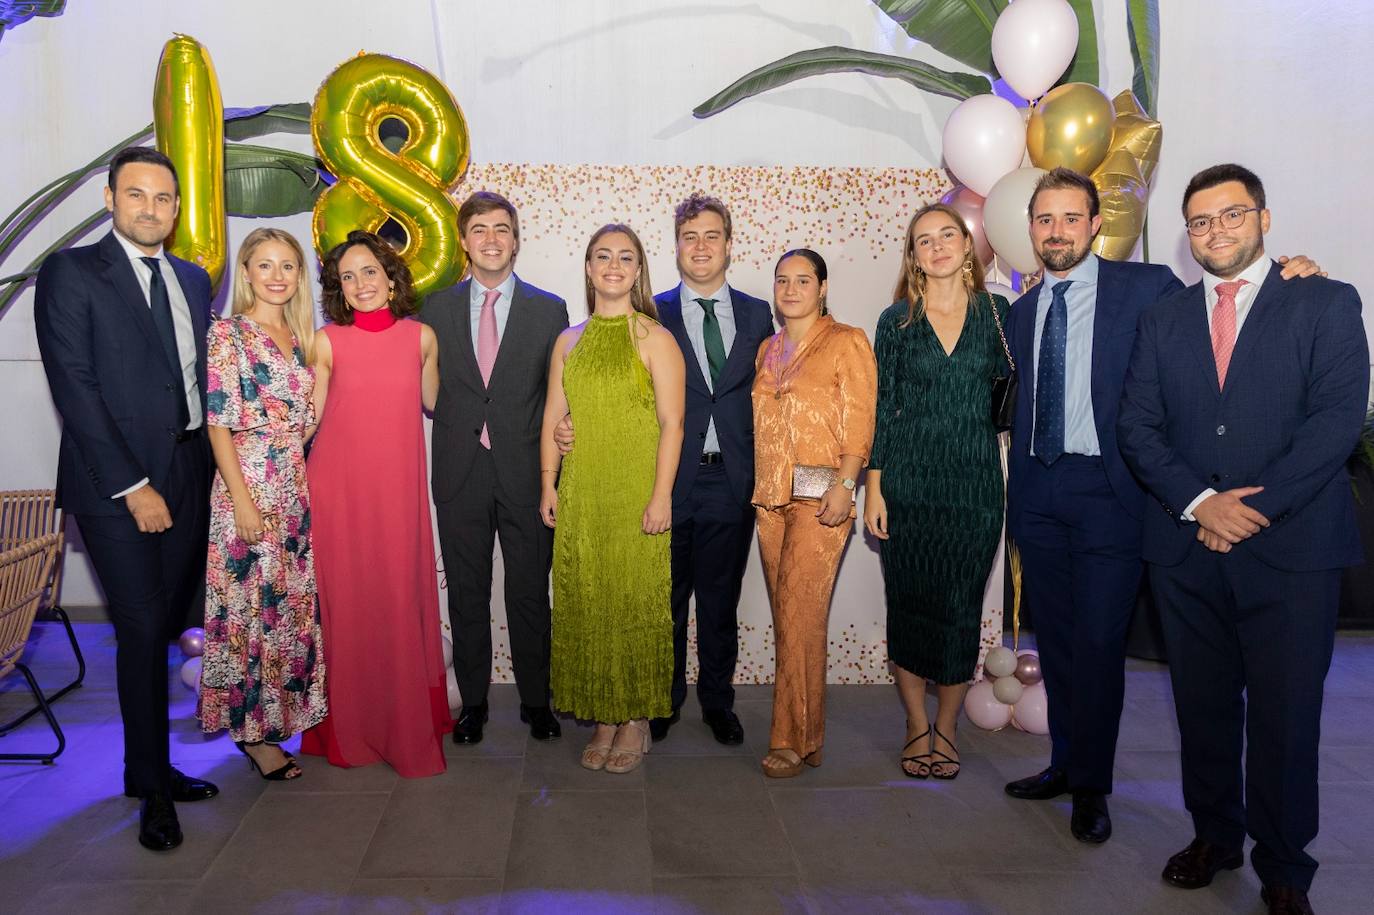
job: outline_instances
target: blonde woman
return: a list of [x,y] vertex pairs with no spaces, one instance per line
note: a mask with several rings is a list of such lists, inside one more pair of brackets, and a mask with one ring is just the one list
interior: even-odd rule
[[[554,706],[598,725],[580,760],[585,768],[623,774],[636,768],[651,745],[648,718],[669,716],[674,661],[670,589],[671,496],[681,449],[685,406],[685,363],[674,337],[657,322],[642,245],[628,225],[610,224],[596,231],[587,247],[585,267],[589,319],[559,335],[552,354],[541,444],[541,516],[554,531],[551,679]],[[577,446],[561,463],[554,429],[570,411],[577,426]]]
[[207,428],[217,470],[212,489],[205,620],[206,640],[198,713],[204,731],[227,729],[258,775],[269,780],[295,779],[302,771],[279,744],[323,719],[326,714],[323,661],[310,532],[310,506],[302,444],[313,429],[313,373],[309,365],[314,335],[314,310],[301,245],[287,232],[265,227],[254,231],[243,242],[235,269],[231,317],[213,323],[208,334]]

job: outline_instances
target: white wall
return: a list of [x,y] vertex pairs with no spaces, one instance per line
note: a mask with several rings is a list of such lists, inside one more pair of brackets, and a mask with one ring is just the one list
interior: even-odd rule
[[[78,165],[150,120],[151,85],[161,44],[176,31],[204,42],[214,58],[227,107],[310,100],[321,79],[360,48],[408,58],[446,80],[468,117],[474,164],[625,165],[646,176],[657,166],[814,166],[823,168],[930,169],[940,165],[940,129],[954,103],[900,83],[853,75],[821,77],[783,87],[702,122],[690,110],[741,74],[789,52],[832,44],[914,56],[952,69],[960,66],[907,37],[866,0],[697,0],[693,3],[529,0],[504,4],[412,0],[307,2],[73,4],[61,18],[32,20],[0,38],[0,116],[10,129],[0,148],[0,212],[6,212],[47,180]],[[1374,267],[1364,253],[1370,234],[1357,228],[1374,203],[1374,184],[1362,177],[1374,122],[1369,86],[1374,68],[1363,47],[1374,31],[1374,9],[1366,4],[1164,0],[1160,112],[1166,140],[1151,205],[1151,255],[1190,280],[1197,278],[1181,229],[1177,203],[1189,175],[1210,163],[1234,159],[1255,168],[1267,182],[1274,219],[1271,252],[1312,254],[1335,276],[1374,291]],[[34,343],[29,291],[0,320],[0,488],[50,486],[58,433]],[[880,656],[882,597],[875,552],[857,538],[842,571],[831,638],[859,659]],[[580,308],[580,241],[595,224],[623,214],[600,211],[596,193],[568,202],[570,229],[529,239],[518,269],[532,282],[561,292]],[[887,298],[898,261],[897,247],[877,239],[872,257],[834,257],[832,291],[845,319],[871,330]],[[1103,85],[1110,95],[1131,85],[1132,66],[1125,36],[1125,2],[1097,0]],[[32,234],[11,267],[18,267],[100,203],[99,180],[78,192]],[[767,630],[767,603],[755,561],[745,584],[745,627]],[[68,559],[67,603],[99,602],[80,553]],[[738,263],[731,281],[758,294],[769,290],[767,258]],[[672,252],[665,243],[651,253],[650,267],[660,289],[673,277]],[[811,241],[824,252],[846,252],[850,237],[794,237],[778,228],[777,242]],[[657,237],[668,237],[670,200],[658,212],[637,215]],[[885,215],[872,234],[898,238],[902,219]],[[300,215],[277,223],[305,239],[309,218]],[[236,219],[230,223],[231,249],[256,223]],[[260,141],[308,150],[307,137],[274,137]],[[867,677],[876,666],[863,659],[854,663]]]

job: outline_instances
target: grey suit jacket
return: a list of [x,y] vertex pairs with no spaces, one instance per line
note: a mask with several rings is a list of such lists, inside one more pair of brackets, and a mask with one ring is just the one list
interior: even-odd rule
[[479,440],[483,423],[487,424],[498,482],[506,494],[519,505],[536,505],[540,494],[539,444],[551,354],[558,335],[569,326],[566,301],[520,280],[517,276],[509,315],[489,384],[484,386],[476,358],[470,320],[470,279],[429,296],[420,318],[434,330],[439,343],[440,388],[435,409],[432,442],[431,479],[435,503],[460,499],[474,459],[482,447]]

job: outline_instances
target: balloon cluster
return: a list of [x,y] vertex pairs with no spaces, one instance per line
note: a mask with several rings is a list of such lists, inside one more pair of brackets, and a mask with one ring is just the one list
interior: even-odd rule
[[441,637],[443,658],[446,670],[446,682],[447,698],[450,709],[460,708],[462,704],[461,697],[453,667],[453,644],[447,636]]
[[1047,699],[1037,651],[1027,649],[1019,652],[1000,646],[989,651],[984,661],[984,679],[973,684],[965,698],[965,714],[975,725],[988,730],[999,730],[1010,724],[1021,730],[1036,734],[1048,734]]
[[191,627],[184,631],[179,638],[179,648],[185,659],[180,670],[181,680],[186,687],[199,692],[203,653],[205,649],[205,630],[200,627]]
[[1125,259],[1132,253],[1143,229],[1149,183],[1159,158],[1163,125],[1148,116],[1129,90],[1111,100],[1095,85],[1076,82],[1053,86],[1071,64],[1078,42],[1078,20],[1068,0],[1019,0],[1002,11],[993,28],[992,50],[996,68],[1009,88],[1035,103],[1022,110],[998,95],[984,94],[965,99],[950,115],[942,132],[945,163],[959,183],[942,199],[960,212],[973,235],[980,259],[987,263],[993,252],[1018,273],[1032,273],[1041,268],[1028,234],[1029,204],[1036,183],[1048,170],[1062,166],[1090,176],[1100,193],[1102,225],[1092,250],[1108,259]]

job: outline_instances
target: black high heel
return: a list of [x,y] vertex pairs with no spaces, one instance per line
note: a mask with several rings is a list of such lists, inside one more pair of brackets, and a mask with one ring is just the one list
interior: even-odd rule
[[[932,742],[932,757],[941,757],[933,762],[931,772],[931,777],[943,780],[952,780],[958,777],[961,767],[960,760],[936,749]],[[957,752],[957,749],[951,740],[936,728],[934,728],[934,735],[944,741],[949,748]],[[935,771],[935,767],[940,767],[940,771]]]
[[285,750],[281,751],[287,760],[284,765],[270,772],[263,772],[257,761],[248,752],[246,742],[236,740],[235,745],[245,756],[248,760],[252,769],[262,778],[269,781],[283,781],[295,779],[304,774],[295,761],[293,756]]
[[[902,755],[899,765],[904,775],[911,778],[926,779],[931,775],[931,753],[927,753],[908,756]],[[914,744],[931,734],[931,729],[928,725],[926,730],[912,738],[903,748],[903,754]],[[906,766],[907,761],[915,763],[915,771],[909,770]]]

